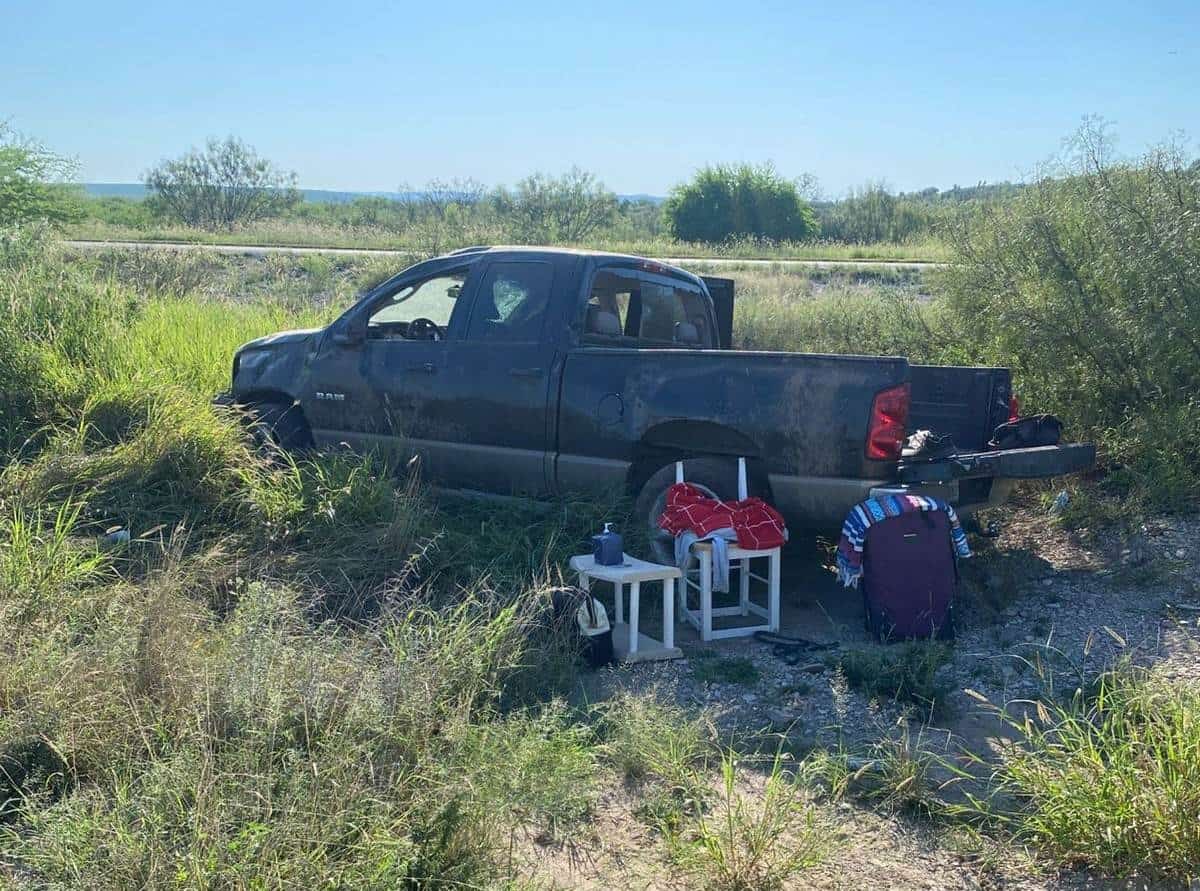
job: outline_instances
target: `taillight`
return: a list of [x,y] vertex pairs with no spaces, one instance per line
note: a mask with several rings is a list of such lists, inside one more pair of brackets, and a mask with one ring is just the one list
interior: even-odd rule
[[1018,420],[1020,416],[1019,412],[1020,408],[1018,397],[1014,394],[1010,396],[1009,405],[1009,414],[1008,421],[1013,422]]
[[910,384],[906,383],[901,385],[883,390],[876,394],[873,402],[866,446],[866,457],[875,460],[897,460],[900,456],[904,438],[911,397]]

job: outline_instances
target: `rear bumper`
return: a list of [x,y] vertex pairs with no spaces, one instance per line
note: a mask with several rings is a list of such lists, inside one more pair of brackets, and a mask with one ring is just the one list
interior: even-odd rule
[[[977,488],[961,494],[958,481],[923,484],[899,484],[895,480],[877,479],[803,477],[784,475],[769,475],[773,503],[785,517],[789,527],[827,533],[839,529],[853,506],[869,497],[884,492],[899,492],[938,498],[952,505],[962,513],[968,513],[973,509],[1000,503],[1007,497],[1012,487],[1010,480],[996,480],[982,492],[982,501]],[[964,504],[963,495],[971,499]]]
[[986,478],[1030,479],[1051,477],[1084,471],[1095,464],[1095,445],[1090,443],[1072,444],[961,454],[938,460],[899,465],[896,478],[902,483],[945,483],[956,480]]
[[901,465],[894,479],[869,479],[806,477],[774,474],[769,476],[773,501],[792,527],[824,531],[838,529],[853,506],[879,490],[904,492],[935,497],[948,502],[962,515],[1004,503],[1019,479],[1042,478],[1084,471],[1095,463],[1095,447],[1091,444],[1064,445],[968,454],[919,464]]

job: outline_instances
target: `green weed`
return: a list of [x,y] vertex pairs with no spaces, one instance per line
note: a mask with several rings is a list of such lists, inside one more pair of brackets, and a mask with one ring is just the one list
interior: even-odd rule
[[1141,671],[1123,669],[1103,675],[1089,690],[1077,690],[1064,701],[1048,699],[1014,704],[1001,713],[1016,735],[1017,743],[1003,749],[995,777],[995,794],[1000,802],[1007,796],[1018,804],[1016,808],[976,801],[976,812],[1007,827],[1018,838],[1065,863],[1085,864],[1114,875],[1148,874],[1183,879],[1193,875],[1200,860],[1200,829],[1193,816],[1200,805],[1200,695],[1189,686],[1171,685]]
[[706,778],[712,752],[712,730],[700,719],[654,698],[622,693],[598,707],[601,750],[606,760],[629,782],[636,785],[641,797],[639,815],[648,822],[668,832],[677,830],[685,816],[703,807],[709,794]]
[[937,671],[951,659],[951,650],[945,643],[914,641],[885,647],[845,650],[836,658],[836,664],[844,675],[848,684],[870,698],[879,697],[935,709],[939,707],[950,690],[937,677]]
[[693,656],[693,676],[702,683],[720,683],[737,684],[750,686],[758,682],[762,673],[751,660],[745,657],[723,657],[711,651],[703,651]]
[[692,821],[670,838],[674,857],[705,887],[730,891],[747,891],[778,888],[797,874],[818,863],[827,845],[826,836],[819,824],[802,786],[785,770],[781,759],[776,756],[761,789],[749,794],[740,784],[744,781],[735,755],[728,751],[722,758],[719,787],[710,810],[699,812]]

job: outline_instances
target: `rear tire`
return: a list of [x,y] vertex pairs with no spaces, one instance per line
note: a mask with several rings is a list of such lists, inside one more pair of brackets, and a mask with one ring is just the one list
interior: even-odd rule
[[262,401],[249,404],[245,408],[248,426],[257,448],[264,452],[299,452],[311,447],[313,442],[310,429],[299,405],[272,401]]
[[[655,560],[666,565],[675,565],[673,537],[659,529],[658,519],[665,507],[667,489],[675,483],[675,464],[671,463],[653,473],[642,486],[635,502],[635,516],[645,527]],[[711,458],[684,459],[684,481],[696,486],[709,495],[724,500],[737,500],[737,462],[733,459]],[[756,494],[752,485],[749,494]]]

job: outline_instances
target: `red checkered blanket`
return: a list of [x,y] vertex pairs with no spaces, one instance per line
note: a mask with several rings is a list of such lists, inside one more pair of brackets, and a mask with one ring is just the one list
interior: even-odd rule
[[732,528],[737,536],[737,544],[744,549],[767,549],[781,546],[786,541],[787,533],[783,518],[774,508],[761,499],[753,497],[735,502],[724,502],[711,498],[695,487],[685,482],[672,485],[667,493],[665,509],[658,521],[660,527],[674,536],[689,530],[702,537],[721,529]]

